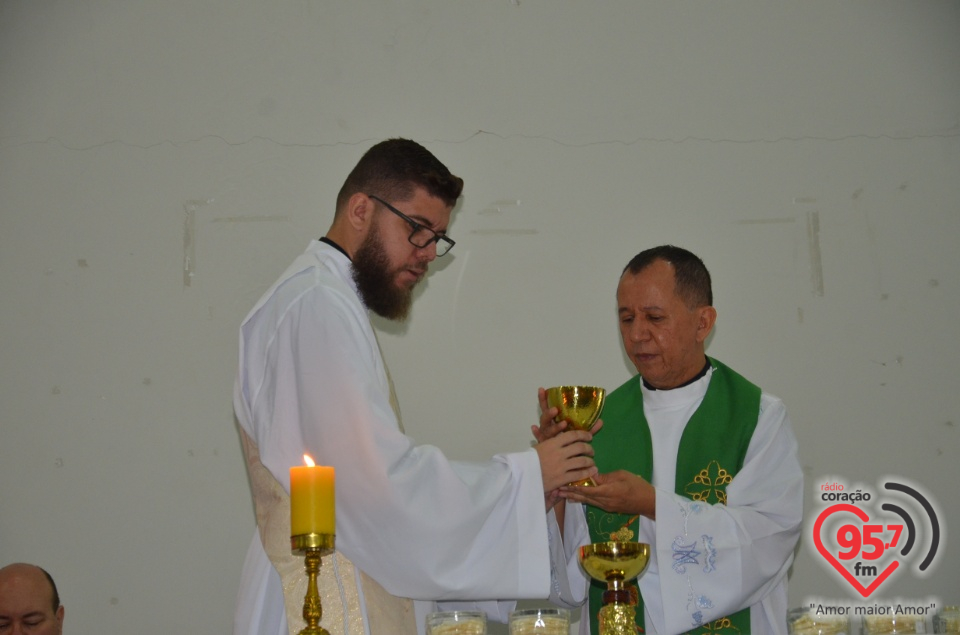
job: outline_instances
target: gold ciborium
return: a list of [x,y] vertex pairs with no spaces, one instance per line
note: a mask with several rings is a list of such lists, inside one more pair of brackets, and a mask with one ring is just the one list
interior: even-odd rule
[[[589,431],[591,427],[598,419],[604,403],[605,392],[603,388],[592,386],[571,386],[555,386],[546,390],[547,403],[549,407],[555,407],[559,410],[557,420],[566,421],[570,428]],[[570,485],[595,486],[593,479],[587,479]]]
[[594,579],[607,584],[607,589],[603,594],[603,605],[598,613],[600,635],[631,635],[635,634],[637,600],[635,587],[630,587],[627,583],[642,574],[649,562],[650,546],[644,543],[611,541],[591,544],[581,547],[578,554],[580,564],[584,571]]

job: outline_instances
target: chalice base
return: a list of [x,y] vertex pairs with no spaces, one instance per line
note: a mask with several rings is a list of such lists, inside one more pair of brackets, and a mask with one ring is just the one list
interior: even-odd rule
[[569,486],[586,487],[594,487],[598,484],[591,478],[583,480],[569,483]]

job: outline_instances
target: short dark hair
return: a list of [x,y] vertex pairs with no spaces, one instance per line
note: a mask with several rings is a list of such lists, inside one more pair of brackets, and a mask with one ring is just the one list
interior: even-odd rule
[[463,180],[455,175],[429,151],[421,145],[409,139],[395,138],[383,141],[373,146],[365,153],[346,179],[337,197],[337,212],[346,205],[350,197],[357,193],[374,195],[389,201],[408,200],[416,187],[422,187],[429,194],[443,201],[452,208],[463,191]]
[[627,264],[622,273],[638,274],[656,261],[664,261],[674,266],[675,292],[691,310],[703,306],[712,306],[713,301],[711,277],[706,267],[700,258],[688,250],[671,245],[663,245],[640,252]]

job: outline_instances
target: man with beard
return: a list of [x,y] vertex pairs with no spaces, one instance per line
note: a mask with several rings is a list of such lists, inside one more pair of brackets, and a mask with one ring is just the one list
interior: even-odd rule
[[414,287],[425,276],[429,263],[455,245],[445,232],[463,183],[421,145],[400,138],[376,144],[363,156],[340,189],[333,223],[326,236],[313,242],[259,301],[241,326],[239,370],[233,398],[255,501],[259,532],[247,552],[235,620],[235,635],[282,635],[299,630],[306,582],[302,559],[290,555],[289,467],[302,464],[304,452],[336,470],[336,553],[324,558],[318,585],[322,599],[322,624],[328,631],[385,635],[423,634],[425,614],[437,608],[436,600],[483,601],[469,604],[502,621],[511,604],[490,599],[546,598],[564,582],[551,579],[551,562],[566,558],[552,506],[560,485],[595,474],[587,432],[566,431],[523,452],[498,455],[484,464],[449,461],[436,447],[415,445],[403,432],[389,376],[367,310],[397,321],[407,317]]

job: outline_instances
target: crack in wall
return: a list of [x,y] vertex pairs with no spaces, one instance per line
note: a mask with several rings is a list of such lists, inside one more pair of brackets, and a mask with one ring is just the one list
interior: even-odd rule
[[[519,139],[547,141],[563,147],[580,148],[607,145],[629,146],[646,143],[682,145],[687,143],[734,144],[767,144],[794,143],[808,141],[834,143],[857,139],[872,140],[910,141],[920,139],[950,139],[960,137],[960,129],[937,133],[898,135],[882,133],[876,134],[859,133],[835,137],[813,136],[808,135],[745,139],[699,137],[690,135],[676,139],[663,137],[637,137],[631,140],[610,139],[575,143],[565,142],[546,135],[502,134],[486,130],[479,130],[461,139],[436,139],[421,141],[421,143],[456,144],[466,143],[478,136],[491,136],[502,140]],[[177,141],[165,140],[149,144],[139,144],[118,140],[110,140],[84,146],[71,146],[52,136],[42,141],[27,141],[6,147],[20,147],[32,145],[56,144],[68,150],[82,152],[114,145],[147,150],[166,145],[177,147],[187,146],[210,140],[218,140],[231,147],[239,147],[260,141],[286,148],[322,148],[373,144],[381,139],[363,139],[352,141],[339,141],[324,143],[304,143],[279,141],[268,136],[255,135],[241,141],[231,141],[220,135],[206,135],[196,138]]]

